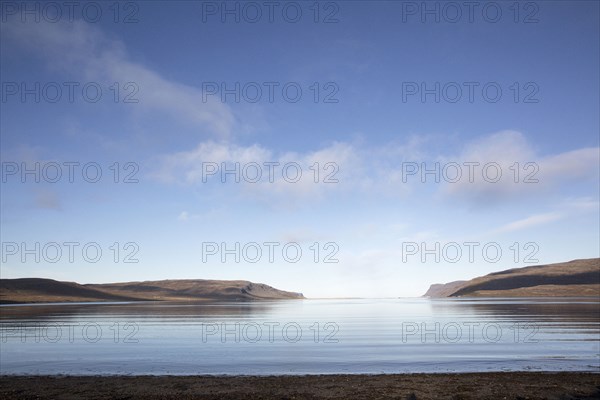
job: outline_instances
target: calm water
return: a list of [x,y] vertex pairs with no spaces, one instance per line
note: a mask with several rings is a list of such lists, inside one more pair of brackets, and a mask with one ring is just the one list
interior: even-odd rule
[[600,303],[582,299],[480,299],[474,300],[372,299],[366,300],[319,300],[197,304],[181,303],[135,303],[57,304],[0,307],[1,348],[0,374],[293,374],[498,371],[507,370],[583,370],[600,372]]

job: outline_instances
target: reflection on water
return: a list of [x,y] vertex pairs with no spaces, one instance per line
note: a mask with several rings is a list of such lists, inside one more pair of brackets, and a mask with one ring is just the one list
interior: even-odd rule
[[0,374],[294,374],[317,373],[370,373],[525,370],[588,370],[600,372],[600,303],[585,299],[365,299],[361,300],[308,300],[214,303],[164,303],[160,302],[26,305],[0,306]]

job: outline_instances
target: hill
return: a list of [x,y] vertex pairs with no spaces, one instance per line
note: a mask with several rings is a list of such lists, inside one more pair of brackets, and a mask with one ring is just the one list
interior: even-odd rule
[[205,280],[171,280],[98,284],[80,284],[73,282],[64,282],[40,278],[24,278],[22,279],[0,279],[0,303],[8,304],[13,303],[66,302],[117,301],[187,301],[220,300],[236,301],[278,299],[300,299],[305,297],[300,293],[288,292],[279,290],[264,284],[245,281]]
[[463,296],[474,297],[600,297],[600,258],[576,260],[567,262],[510,269],[493,273],[466,281],[457,281],[446,284],[433,284],[424,296],[431,297],[459,297]]
[[447,297],[449,296],[460,288],[461,288],[463,284],[468,281],[454,281],[449,283],[443,284],[432,284],[428,290],[423,297]]

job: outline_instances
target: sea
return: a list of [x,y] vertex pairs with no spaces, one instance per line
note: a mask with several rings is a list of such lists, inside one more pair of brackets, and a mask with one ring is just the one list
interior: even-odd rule
[[268,301],[184,303],[162,302],[57,303],[0,306],[0,375],[39,375],[259,375],[423,373],[514,371],[600,371],[600,301],[588,298],[464,298],[450,299],[398,298],[394,299],[319,299]]

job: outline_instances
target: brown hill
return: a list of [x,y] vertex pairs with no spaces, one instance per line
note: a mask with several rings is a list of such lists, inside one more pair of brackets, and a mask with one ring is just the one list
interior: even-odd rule
[[131,282],[93,285],[84,285],[90,288],[100,290],[115,296],[133,296],[151,300],[177,300],[200,299],[236,300],[283,299],[292,299],[303,298],[302,293],[288,292],[279,290],[264,284],[240,280],[229,281],[217,280],[164,280],[160,281]]
[[467,281],[454,281],[449,283],[443,284],[432,284],[424,296],[434,298],[447,297],[463,286]]
[[228,300],[242,301],[248,300],[283,299],[297,299],[304,298],[301,293],[288,292],[279,290],[264,284],[241,281],[201,280],[173,280],[82,285],[74,282],[62,282],[49,279],[35,278],[26,278],[22,279],[0,279],[0,303],[72,302],[107,301],[175,301]]
[[565,297],[600,297],[600,258],[576,260],[568,262],[511,269],[493,273],[464,282],[458,281],[443,285],[437,284],[431,286],[425,296],[432,297],[458,297],[462,296],[477,297],[554,297],[558,296]]

